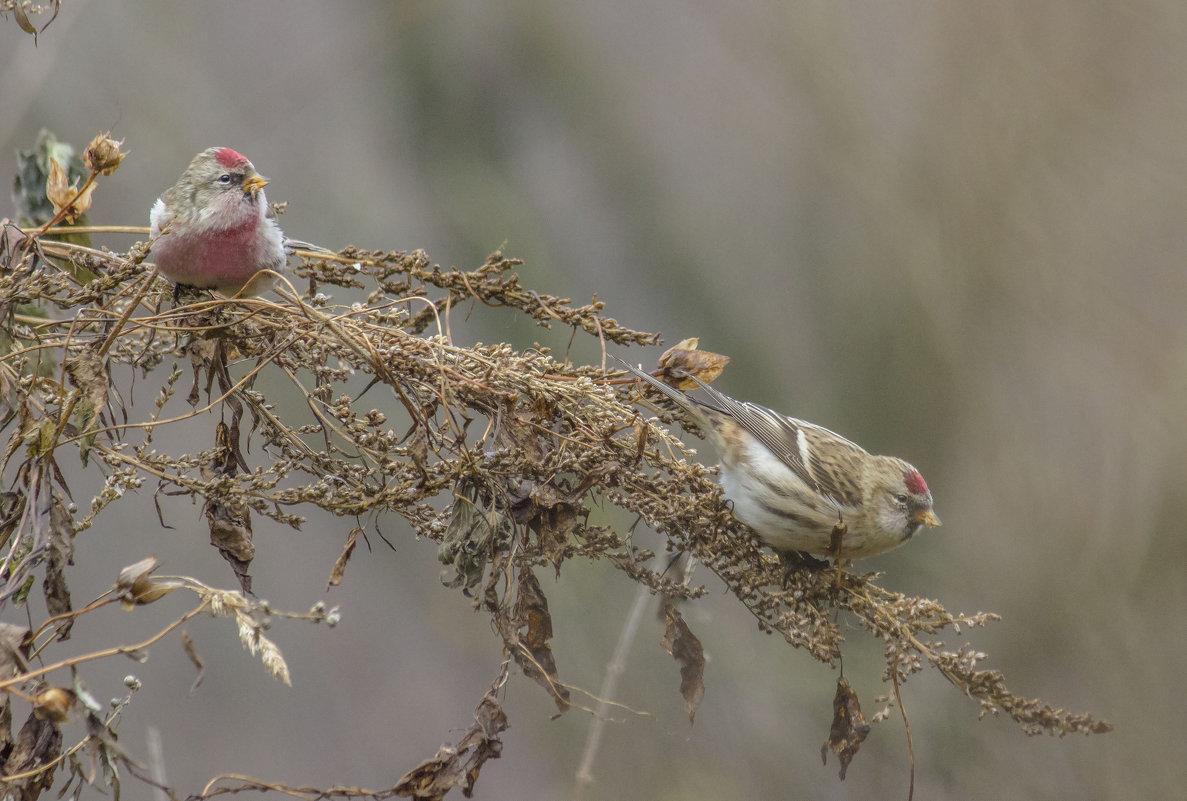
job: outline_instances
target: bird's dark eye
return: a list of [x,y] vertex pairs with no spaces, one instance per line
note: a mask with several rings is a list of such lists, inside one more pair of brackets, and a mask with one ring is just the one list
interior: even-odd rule
[[218,182],[223,185],[230,185],[232,182],[232,175],[225,173],[218,177]]
[[904,507],[908,504],[908,496],[905,494],[899,493],[895,494],[894,498],[897,504]]

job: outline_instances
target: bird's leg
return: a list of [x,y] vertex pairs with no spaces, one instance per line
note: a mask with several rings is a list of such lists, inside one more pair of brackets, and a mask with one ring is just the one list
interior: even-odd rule
[[797,569],[804,568],[811,570],[818,570],[828,566],[828,561],[818,559],[803,551],[778,551],[777,553],[780,563],[783,568],[782,588],[786,589],[791,576]]
[[847,532],[847,527],[840,513],[838,513],[838,519],[831,532],[828,554],[834,558],[836,573],[835,586],[839,591],[843,573],[844,561],[842,554],[844,536]]
[[175,282],[172,295],[173,307],[177,308],[183,294],[198,296],[202,292],[202,288],[192,285]]

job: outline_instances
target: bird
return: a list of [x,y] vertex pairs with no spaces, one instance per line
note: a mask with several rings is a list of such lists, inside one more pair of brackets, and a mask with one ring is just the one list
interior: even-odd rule
[[921,473],[907,461],[891,456],[873,455],[844,437],[823,427],[782,414],[759,404],[735,400],[686,372],[679,377],[691,379],[708,398],[696,398],[623,361],[630,372],[667,397],[691,417],[717,451],[720,459],[720,483],[735,517],[752,529],[761,541],[782,555],[809,554],[832,557],[840,561],[877,555],[906,544],[923,528],[942,525],[933,508],[933,496]]
[[158,198],[150,210],[151,255],[160,272],[179,286],[212,289],[223,295],[256,296],[271,288],[285,265],[289,248],[303,244],[286,239],[270,209],[263,188],[269,183],[246,157],[229,147],[211,147],[196,154],[177,182]]

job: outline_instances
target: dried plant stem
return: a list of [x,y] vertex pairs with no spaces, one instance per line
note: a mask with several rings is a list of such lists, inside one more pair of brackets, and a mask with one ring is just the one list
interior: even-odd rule
[[575,801],[583,796],[585,789],[594,782],[593,767],[601,742],[611,705],[619,680],[625,671],[627,658],[653,594],[646,585],[640,584],[636,590],[634,601],[625,619],[611,658],[607,664],[603,681],[598,693],[599,701],[591,719],[585,745],[576,775],[574,794]]
[[205,611],[210,604],[210,600],[204,600],[197,607],[186,613],[149,638],[135,645],[125,646],[117,646],[77,656],[29,671],[16,677],[0,681],[0,692],[6,692],[11,688],[33,678],[48,674],[58,670],[82,664],[87,662],[146,649],[192,618]]

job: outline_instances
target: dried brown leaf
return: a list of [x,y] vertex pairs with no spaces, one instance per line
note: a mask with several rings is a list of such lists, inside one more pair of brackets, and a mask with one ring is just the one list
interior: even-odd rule
[[250,513],[245,504],[237,503],[232,505],[217,503],[208,503],[206,513],[210,534],[210,541],[232,567],[243,591],[247,594],[251,593],[252,580],[248,570],[254,556],[253,533],[251,528]]
[[5,693],[0,699],[0,755],[11,753],[12,746],[15,741],[12,730],[12,705],[13,695]]
[[694,720],[696,711],[704,695],[705,689],[703,676],[705,663],[703,647],[700,641],[690,630],[673,600],[665,598],[663,608],[666,625],[666,630],[661,642],[666,651],[676,659],[680,666],[681,680],[680,692],[684,700],[691,724]]
[[[65,579],[65,567],[73,563],[74,545],[73,520],[65,506],[59,501],[55,500],[51,508],[47,560],[43,588],[47,609],[52,616],[67,615],[72,611],[71,596]],[[59,640],[68,640],[74,620],[67,617],[57,624],[56,635]]]
[[634,429],[635,437],[635,453],[633,461],[636,465],[641,461],[644,455],[649,438],[648,433],[649,429],[641,417],[636,416],[632,424]]
[[345,569],[348,562],[355,549],[358,537],[362,533],[362,529],[356,526],[349,532],[347,540],[341,553],[337,558],[332,568],[327,587],[339,586],[344,576]]
[[183,630],[181,634],[182,642],[184,651],[196,669],[197,674],[189,692],[192,694],[198,689],[204,679],[205,669],[204,662],[198,652],[195,644],[187,632]]
[[550,438],[542,435],[542,430],[546,430],[552,420],[553,408],[543,399],[538,399],[536,403],[528,404],[518,402],[518,398],[502,406],[497,417],[497,427],[495,433],[496,448],[507,449],[534,464],[542,464],[552,449]]
[[92,197],[96,184],[92,182],[85,184],[85,189],[80,194],[78,179],[72,184],[68,184],[67,170],[55,159],[50,159],[50,170],[46,186],[46,195],[53,205],[56,213],[61,212],[67,221],[72,222],[87,212],[92,204]]
[[394,788],[396,795],[420,799],[442,800],[451,789],[460,786],[465,797],[471,797],[481,768],[486,760],[501,757],[502,743],[498,736],[508,727],[507,717],[498,702],[497,694],[506,681],[508,665],[505,661],[499,674],[476,708],[474,722],[455,745],[442,745],[434,757],[422,763],[401,777]]
[[31,22],[23,5],[21,2],[17,2],[12,6],[11,10],[18,25],[25,32],[33,35],[36,42],[36,37],[38,32],[36,28]]
[[[18,526],[21,516],[19,512],[23,507],[25,498],[22,494],[14,492],[0,492],[0,547],[5,546]],[[20,427],[18,424],[10,438],[6,451],[4,461],[18,448],[21,437]]]
[[561,713],[570,707],[570,694],[568,689],[560,682],[554,657],[549,641],[553,637],[552,623],[547,601],[537,579],[529,569],[524,568],[519,572],[518,593],[515,605],[514,616],[518,628],[527,625],[526,635],[519,643],[521,647],[510,650],[524,673],[549,691]]
[[692,376],[704,383],[710,383],[718,377],[730,360],[728,356],[698,349],[699,338],[688,338],[664,352],[657,361],[660,371],[659,379],[682,390],[689,390],[697,388],[698,384],[688,376]]
[[182,348],[182,352],[189,357],[192,369],[193,383],[186,399],[190,406],[196,407],[200,401],[200,386],[202,373],[206,374],[205,388],[208,394],[213,383],[215,375],[215,360],[220,351],[218,341],[213,338],[194,337]]
[[[56,18],[60,10],[60,0],[52,0],[48,3],[36,5],[18,0],[16,2],[7,4],[4,12],[11,11],[19,27],[24,31],[32,35],[36,47],[39,33],[44,31]],[[53,15],[42,26],[39,31],[28,15],[29,9],[39,13],[44,13],[51,5],[53,9]]]
[[64,366],[71,383],[80,390],[80,396],[76,402],[74,416],[81,431],[87,431],[107,404],[110,380],[107,362],[100,352],[101,342],[97,342],[82,349],[74,356],[66,360]]
[[528,524],[536,532],[545,556],[551,561],[558,576],[570,535],[576,527],[579,508],[572,500],[573,494],[550,483],[538,482],[524,482],[524,487],[529,489],[527,500],[515,505],[513,511],[516,521]]
[[15,798],[37,799],[42,791],[52,787],[54,770],[34,771],[37,767],[51,763],[62,753],[62,734],[56,722],[40,718],[34,710],[22,726],[10,753],[4,761],[0,775],[8,776],[32,771],[32,775],[20,779],[4,781],[4,792]]
[[[250,511],[246,503],[236,497],[229,500],[207,500],[205,511],[210,531],[210,541],[232,567],[243,591],[250,595],[252,580],[248,570],[255,553]],[[238,452],[236,431],[221,421],[216,426],[215,435],[216,445],[213,463],[202,468],[203,478],[209,481],[221,477],[228,477],[237,475],[241,457]]]
[[839,677],[833,704],[833,719],[828,738],[821,750],[822,761],[827,765],[827,754],[829,750],[837,754],[840,762],[839,778],[844,781],[849,764],[870,731],[870,726],[862,713],[857,695],[844,677]]

